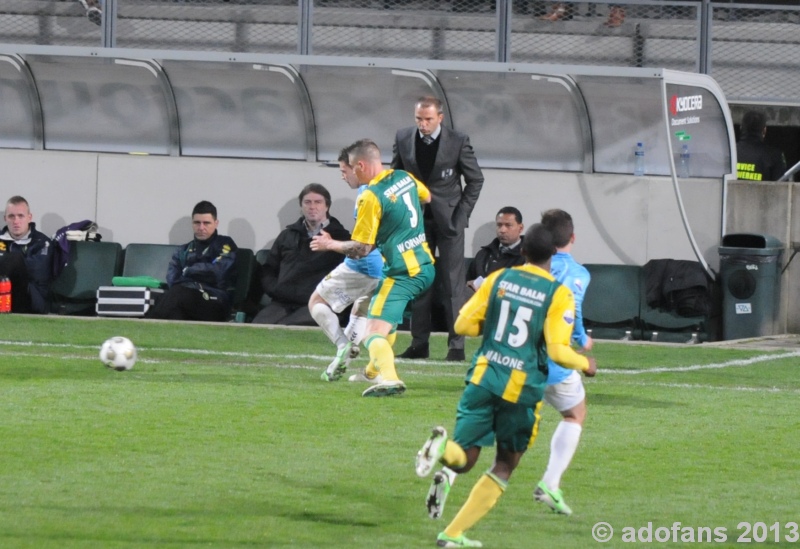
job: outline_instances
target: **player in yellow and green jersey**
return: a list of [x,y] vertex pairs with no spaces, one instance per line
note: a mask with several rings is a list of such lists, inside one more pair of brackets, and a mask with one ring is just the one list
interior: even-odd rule
[[408,302],[428,289],[434,281],[434,260],[426,241],[421,204],[429,202],[431,198],[429,190],[408,172],[383,168],[379,148],[371,140],[361,140],[350,146],[350,164],[361,183],[368,183],[368,187],[358,196],[357,217],[351,241],[335,241],[324,232],[312,240],[311,249],[317,251],[336,251],[354,258],[363,257],[377,246],[384,259],[383,278],[377,288],[369,306],[366,344],[371,361],[363,373],[350,379],[368,381],[371,385],[361,395],[366,396],[385,396],[399,394],[405,391],[405,385],[397,375],[392,347],[396,327],[401,321]]
[[523,241],[522,252],[526,259],[526,265],[497,271],[489,275],[471,299],[463,306],[455,323],[455,332],[470,336],[483,336],[466,376],[467,385],[458,404],[455,428],[450,440],[444,427],[437,427],[417,455],[416,472],[421,477],[427,476],[435,464],[441,463],[460,474],[469,471],[477,461],[482,448],[496,441],[497,453],[493,466],[477,481],[468,498],[453,520],[437,538],[437,547],[482,547],[480,542],[466,538],[464,532],[478,522],[496,503],[504,491],[511,475],[525,451],[534,441],[538,430],[539,410],[547,380],[548,356],[563,366],[582,371],[588,377],[596,374],[596,360],[576,353],[570,345],[576,303],[570,290],[556,281],[550,273],[550,262],[555,249],[552,233],[540,223],[528,229]]

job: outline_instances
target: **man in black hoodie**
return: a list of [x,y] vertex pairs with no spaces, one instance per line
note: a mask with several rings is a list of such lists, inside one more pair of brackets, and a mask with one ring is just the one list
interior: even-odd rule
[[781,150],[764,142],[767,132],[766,117],[763,113],[756,111],[749,111],[744,114],[741,124],[741,136],[737,144],[737,177],[741,180],[764,181],[777,181],[787,170],[784,154]]
[[344,256],[335,252],[313,252],[310,248],[311,239],[324,229],[333,239],[345,241],[350,240],[350,234],[336,218],[328,216],[332,197],[322,184],[310,183],[301,192],[298,200],[303,214],[296,222],[288,226],[278,235],[262,268],[261,282],[264,292],[271,298],[271,302],[255,316],[252,323],[313,326],[317,326],[308,309],[309,299],[321,280],[343,261]]

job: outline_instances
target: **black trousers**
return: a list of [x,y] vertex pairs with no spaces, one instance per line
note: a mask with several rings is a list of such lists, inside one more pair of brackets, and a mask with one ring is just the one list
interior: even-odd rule
[[7,252],[0,255],[0,277],[6,277],[10,279],[11,283],[12,312],[17,313],[33,313],[32,304],[28,288],[30,281],[25,263],[23,254],[16,252]]
[[220,322],[229,320],[230,308],[226,302],[217,299],[195,288],[180,285],[171,287],[159,298],[155,305],[147,314],[148,318],[172,320],[217,321]]
[[466,275],[464,261],[465,235],[463,231],[455,235],[446,233],[438,228],[432,219],[425,217],[426,238],[432,253],[439,252],[436,261],[436,281],[430,289],[415,299],[412,305],[411,327],[412,345],[417,346],[427,344],[432,330],[432,315],[434,292],[443,305],[448,333],[448,349],[464,349],[464,337],[456,334],[454,330],[454,322],[466,299]]

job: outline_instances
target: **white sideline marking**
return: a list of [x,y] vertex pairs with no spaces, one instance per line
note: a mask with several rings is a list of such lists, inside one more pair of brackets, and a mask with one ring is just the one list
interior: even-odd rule
[[[58,356],[33,352],[26,352],[6,351],[0,350],[0,356],[27,357],[37,358],[50,357],[59,360],[86,361],[99,362],[99,356],[73,355],[64,355]],[[315,371],[319,369],[318,367],[288,364],[269,364],[270,367],[285,369],[305,369]],[[142,363],[145,364],[174,364],[175,360],[168,360],[137,357],[136,364]],[[225,366],[262,366],[261,364],[247,363],[227,362]]]
[[[331,356],[324,356],[299,354],[295,355],[279,354],[268,354],[222,351],[216,351],[204,349],[167,348],[145,347],[137,347],[137,349],[141,349],[149,351],[161,351],[210,356],[235,356],[247,358],[264,358],[273,359],[277,358],[296,359],[301,358],[322,360],[326,360],[330,361]],[[80,345],[61,343],[45,343],[28,341],[24,342],[16,341],[4,341],[0,340],[0,345],[12,345],[30,347],[47,347],[58,348],[91,349],[99,351],[101,345]]]
[[749,392],[756,393],[760,392],[767,393],[783,393],[800,394],[800,389],[789,389],[782,387],[759,387],[737,386],[721,386],[702,384],[674,383],[646,382],[648,383],[632,382],[625,382],[620,385],[627,386],[658,387],[684,389],[717,390],[726,390],[738,392]]
[[[702,384],[678,383],[649,382],[624,382],[619,385],[626,386],[658,387],[679,389],[712,390],[725,390],[737,392],[762,393],[774,394],[779,393],[800,394],[800,389],[789,389],[780,387],[721,386]],[[463,377],[463,372],[434,372],[403,369],[403,373],[413,375],[445,377]],[[270,364],[270,368],[298,370],[319,371],[319,367],[293,364]],[[68,361],[89,361],[96,362],[100,360],[96,357],[69,355],[53,356],[54,359]],[[44,356],[52,356],[33,352],[7,352],[0,350],[0,356],[31,357],[40,358]],[[169,364],[175,362],[170,360],[138,358],[136,363],[153,364]],[[230,362],[225,365],[235,367],[262,366],[258,364]],[[79,346],[73,345],[69,347],[86,348],[86,346]],[[316,357],[328,361],[329,357]],[[620,373],[617,371],[607,371],[606,373]],[[596,381],[602,382],[606,380],[602,378]],[[716,367],[725,367],[717,365]]]
[[[726,368],[733,367],[747,366],[758,363],[789,358],[800,357],[800,351],[793,351],[777,354],[764,354],[744,359],[736,359],[718,363],[691,365],[687,366],[661,367],[640,370],[622,369],[603,369],[601,363],[600,368],[600,375],[635,375],[659,373],[672,373]],[[305,359],[316,360],[325,362],[330,361],[331,356],[325,356],[306,354],[277,354],[222,351],[216,351],[204,349],[194,349],[141,347],[140,350],[182,353],[195,355],[237,357],[273,360],[288,360]],[[62,343],[44,343],[28,341],[10,341],[0,340],[0,345],[8,345],[32,347],[68,348],[90,350],[99,350],[100,346],[88,345],[78,345]],[[426,365],[437,366],[442,364],[452,366],[452,362],[436,361],[403,361],[402,364]],[[139,362],[155,364],[169,362],[157,359],[140,358]],[[276,367],[304,369],[314,369],[316,368],[297,365],[272,365]],[[463,372],[450,373],[437,371],[435,375],[445,375],[464,376]],[[430,373],[403,369],[406,373],[424,375]],[[18,353],[7,353],[0,351],[0,354],[20,354]],[[26,356],[36,356],[34,353]]]
[[793,351],[785,353],[769,355],[759,355],[746,359],[736,359],[720,363],[674,367],[659,367],[642,370],[603,370],[600,364],[600,374],[622,374],[633,375],[659,373],[670,373],[711,369],[716,369],[739,366],[747,366],[758,363],[795,357],[800,357],[800,351]]

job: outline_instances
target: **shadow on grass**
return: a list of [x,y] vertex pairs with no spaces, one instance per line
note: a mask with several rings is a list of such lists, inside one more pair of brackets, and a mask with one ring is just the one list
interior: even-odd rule
[[290,520],[302,522],[321,523],[340,526],[366,527],[373,528],[380,526],[377,522],[373,522],[358,520],[354,517],[346,515],[335,515],[328,513],[318,513],[307,511],[300,511],[296,512],[287,512],[279,513],[276,515]]

